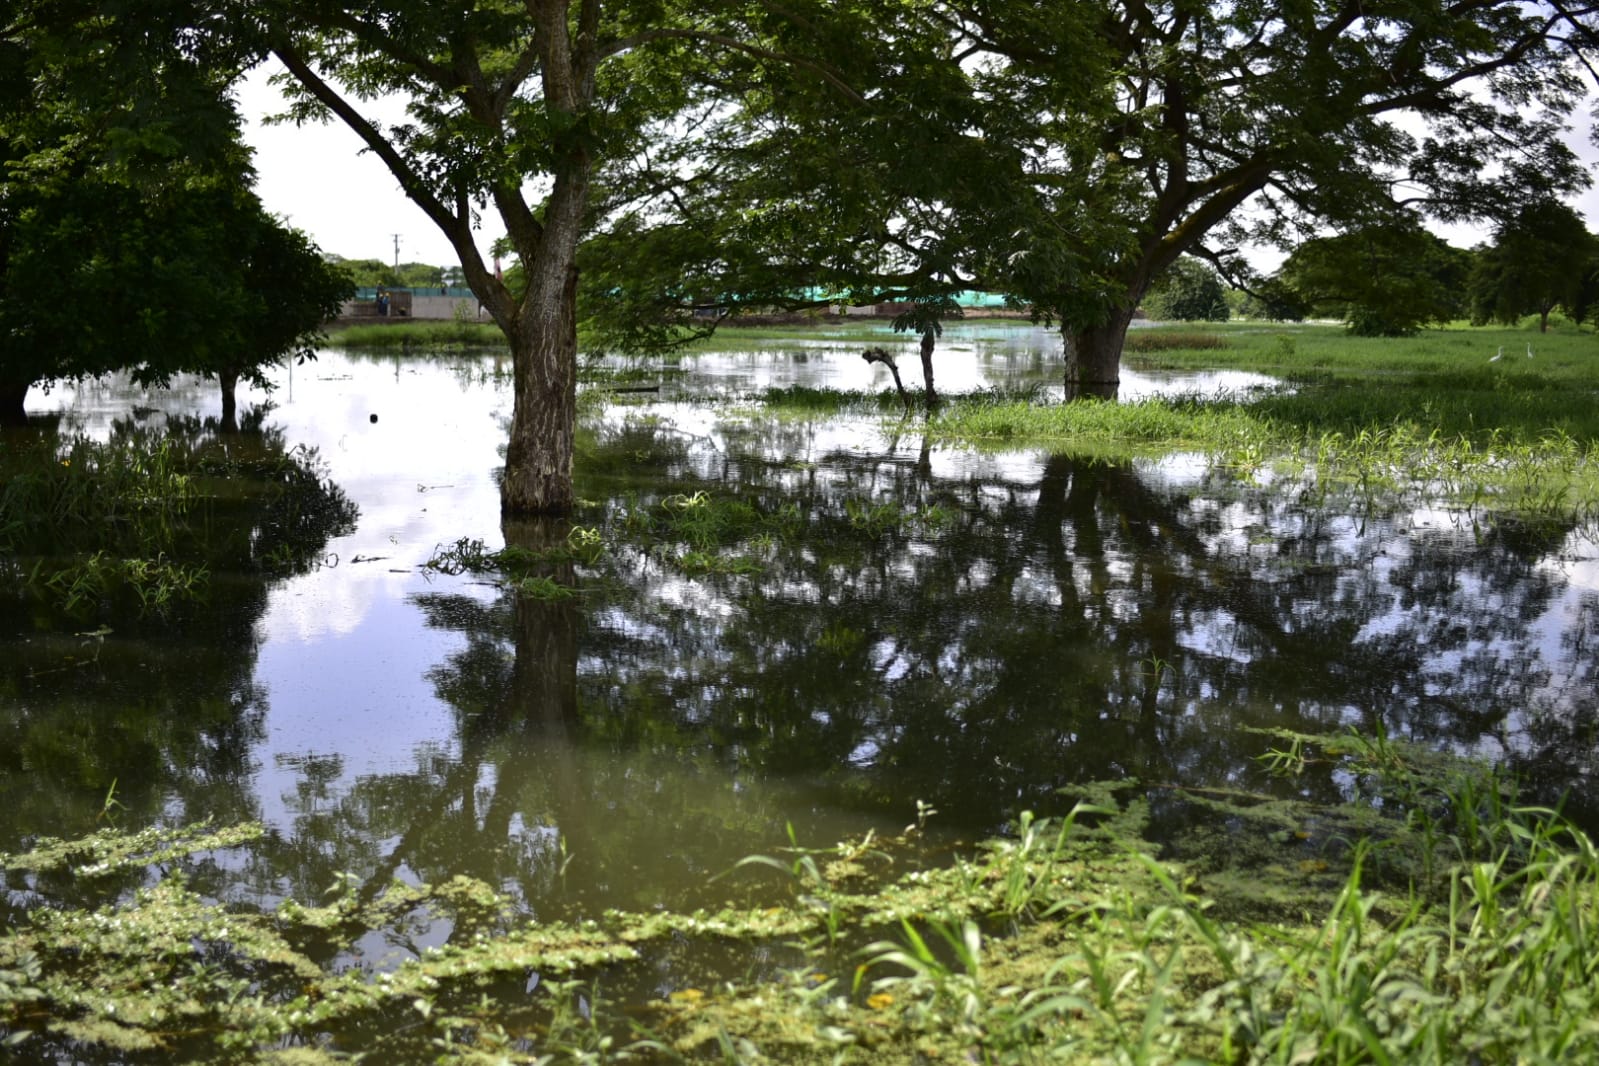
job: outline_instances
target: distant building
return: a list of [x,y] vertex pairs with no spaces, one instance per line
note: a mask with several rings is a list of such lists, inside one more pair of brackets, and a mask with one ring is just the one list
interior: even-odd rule
[[[389,320],[454,320],[462,318],[473,322],[483,317],[476,295],[467,287],[438,286],[425,288],[365,287],[357,289],[355,296],[343,304],[339,317],[340,321],[377,321],[385,317]],[[380,314],[380,293],[388,296],[387,316]]]

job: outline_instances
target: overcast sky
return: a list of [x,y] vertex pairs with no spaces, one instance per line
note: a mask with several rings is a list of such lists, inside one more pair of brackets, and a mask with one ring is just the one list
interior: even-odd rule
[[[363,151],[362,141],[343,124],[262,126],[261,118],[282,108],[277,90],[267,84],[267,77],[281,66],[273,62],[251,73],[239,90],[240,109],[246,123],[245,139],[254,149],[258,177],[257,192],[267,209],[310,235],[322,251],[353,259],[374,258],[393,263],[396,234],[399,241],[399,261],[446,266],[459,262],[453,248],[423,212],[401,193],[395,179],[376,157]],[[492,210],[486,216],[478,244],[486,258],[490,243],[504,232]]]
[[[361,153],[361,141],[342,124],[264,127],[259,119],[278,108],[277,91],[265,83],[276,63],[255,70],[240,88],[240,107],[246,122],[245,138],[255,149],[255,162],[259,177],[257,190],[267,209],[308,233],[323,251],[354,259],[374,258],[394,262],[396,237],[399,243],[399,261],[448,266],[458,262],[453,249],[427,217],[401,193],[394,178],[374,155]],[[491,209],[484,216],[477,244],[487,259],[489,245],[505,232]],[[1450,242],[1466,248],[1484,239],[1484,232],[1470,227],[1438,230]],[[1599,190],[1589,190],[1576,205],[1593,229],[1599,229]],[[1585,113],[1581,130],[1573,133],[1574,145],[1583,159],[1599,160],[1599,152],[1589,143]],[[1258,268],[1272,270],[1281,256],[1270,252],[1254,257]],[[400,119],[398,111],[386,117]]]

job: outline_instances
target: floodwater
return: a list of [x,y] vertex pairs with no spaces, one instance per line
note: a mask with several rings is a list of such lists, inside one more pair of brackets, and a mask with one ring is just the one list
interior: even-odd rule
[[[187,628],[120,623],[108,634],[0,614],[0,851],[100,827],[114,782],[117,822],[260,819],[273,834],[256,859],[223,877],[217,892],[234,899],[320,898],[338,875],[373,884],[467,874],[490,880],[539,918],[696,905],[727,890],[709,881],[747,855],[805,843],[903,827],[925,800],[951,835],[999,832],[1021,811],[1062,812],[1075,784],[1133,777],[1152,787],[1274,789],[1257,757],[1280,742],[1260,730],[1376,731],[1505,763],[1545,799],[1572,788],[1588,817],[1599,719],[1599,556],[1590,530],[1485,526],[1439,508],[1328,514],[1273,486],[1244,483],[1192,456],[1111,465],[1035,450],[987,454],[929,443],[917,426],[864,418],[771,421],[730,399],[776,384],[881,389],[889,379],[845,344],[689,356],[659,395],[623,395],[587,418],[580,437],[578,525],[599,529],[613,550],[571,575],[584,591],[573,601],[537,601],[476,575],[446,576],[423,566],[439,547],[469,537],[502,546],[496,483],[510,401],[501,361],[490,356],[372,357],[333,350],[281,373],[267,420],[289,448],[313,449],[360,516],[283,578],[224,581],[213,609]],[[691,569],[676,548],[627,535],[628,514],[698,492],[796,511],[797,532],[738,546],[752,568]],[[946,389],[1051,387],[1060,367],[1044,333],[985,325],[949,331],[936,370]],[[103,436],[112,419],[215,413],[215,394],[199,386],[149,394],[115,382],[55,391],[31,408],[62,410],[65,427]],[[1134,378],[1128,392],[1258,388],[1255,377]],[[1338,803],[1353,783],[1312,767],[1291,786],[1307,798]],[[1155,832],[1179,835],[1185,815],[1155,807]]]
[[[865,343],[858,335],[830,334],[820,329],[818,338],[786,338],[765,343],[758,348],[720,350],[684,359],[691,373],[685,389],[695,397],[737,398],[768,389],[796,386],[877,392],[894,387],[891,372],[879,364],[868,363],[858,355]],[[1062,344],[1058,331],[1005,320],[977,320],[947,326],[934,351],[934,385],[943,393],[967,393],[987,389],[1034,392],[1042,399],[1059,401],[1063,395]],[[1266,375],[1238,371],[1173,373],[1140,371],[1123,366],[1119,397],[1125,401],[1176,393],[1248,392],[1278,386]],[[904,388],[915,394],[924,387],[917,345],[886,331],[883,340],[871,342],[894,353]]]

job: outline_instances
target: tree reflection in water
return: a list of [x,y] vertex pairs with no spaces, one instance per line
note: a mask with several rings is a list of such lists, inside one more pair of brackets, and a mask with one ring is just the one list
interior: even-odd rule
[[[465,645],[427,674],[456,715],[456,747],[426,752],[409,773],[362,777],[327,818],[303,812],[295,833],[314,838],[319,861],[299,868],[308,892],[337,870],[358,870],[371,893],[399,874],[435,881],[465,872],[511,890],[533,914],[552,916],[703,903],[707,879],[744,855],[776,847],[790,818],[808,843],[829,843],[840,830],[903,825],[919,799],[933,803],[944,824],[973,832],[998,831],[1022,809],[1059,813],[1086,782],[1134,778],[1154,795],[1152,832],[1171,841],[1205,815],[1174,799],[1190,789],[1293,795],[1315,804],[1347,802],[1355,785],[1326,764],[1282,784],[1256,758],[1282,741],[1261,730],[1377,733],[1507,761],[1545,799],[1592,776],[1596,677],[1584,634],[1594,631],[1596,594],[1573,585],[1557,562],[1581,537],[1568,528],[1480,530],[1428,512],[1325,514],[1286,490],[1175,462],[1111,463],[1057,455],[961,467],[920,438],[873,452],[830,448],[807,423],[727,423],[710,437],[678,433],[660,419],[614,421],[588,447],[580,496],[596,502],[577,521],[599,528],[610,549],[597,565],[551,564],[545,574],[580,591],[574,599],[542,600],[520,593],[431,592],[414,598],[430,626],[460,633]],[[792,506],[797,525],[782,535],[750,533],[716,547],[759,568],[689,569],[668,533],[637,520],[655,503],[701,491],[770,513]],[[541,547],[564,542],[563,527],[507,528],[507,543]]]
[[[328,540],[354,527],[358,511],[342,490],[326,479],[315,454],[287,447],[281,430],[263,428],[258,415],[246,419],[244,429],[221,432],[217,421],[172,417],[162,433],[146,437],[129,421],[112,427],[112,439],[131,440],[133,449],[163,441],[170,461],[192,479],[196,496],[176,529],[164,530],[163,548],[174,562],[203,567],[210,576],[202,598],[172,605],[165,613],[140,612],[131,596],[107,596],[74,613],[18,587],[0,595],[0,797],[7,814],[0,822],[0,850],[14,850],[42,832],[67,836],[87,833],[111,823],[141,826],[161,821],[237,823],[260,817],[252,786],[255,752],[265,733],[266,697],[255,677],[258,625],[275,579],[317,568]],[[113,877],[114,885],[62,878],[57,887],[64,903],[102,898],[139,880]],[[75,542],[63,532],[46,530],[46,546],[19,539],[11,545],[18,556],[69,552]],[[197,886],[221,896],[232,875],[207,862],[191,872]],[[99,543],[117,552],[117,531],[104,530]],[[25,448],[54,447],[54,441],[29,439]]]
[[[371,899],[397,878],[438,883],[465,873],[502,888],[538,919],[761,898],[781,887],[748,871],[710,883],[745,856],[782,847],[790,821],[800,842],[820,846],[868,829],[899,830],[926,800],[949,836],[1000,832],[1019,811],[1062,812],[1088,782],[1133,779],[1150,802],[1152,831],[1175,848],[1231,830],[1189,795],[1268,794],[1339,805],[1360,785],[1323,763],[1284,783],[1255,759],[1284,741],[1259,730],[1384,732],[1435,748],[1483,754],[1511,765],[1547,801],[1594,778],[1595,662],[1590,642],[1599,620],[1591,531],[1544,523],[1484,525],[1415,508],[1349,513],[1309,504],[1289,483],[1253,484],[1187,459],[1112,463],[1065,455],[972,456],[944,451],[919,428],[742,418],[653,404],[644,418],[613,408],[583,444],[578,524],[597,530],[607,549],[593,565],[555,556],[536,574],[577,594],[545,599],[485,580],[440,582],[406,601],[448,650],[402,667],[448,708],[446,726],[377,768],[333,742],[283,745],[280,776],[255,774],[270,717],[255,660],[269,577],[315,568],[328,538],[351,524],[354,506],[322,481],[303,507],[218,493],[210,554],[215,594],[188,617],[161,622],[114,618],[103,644],[9,610],[11,642],[0,662],[0,786],[12,809],[6,833],[91,831],[113,780],[126,823],[257,817],[273,800],[255,794],[262,776],[290,782],[277,830],[231,868],[201,865],[196,882],[218,898],[319,900],[342,877]],[[257,429],[217,445],[212,469],[242,478],[297,460],[279,432]],[[567,542],[564,525],[505,528],[506,543],[538,551]],[[402,952],[452,935],[443,926],[392,931]],[[725,506],[728,523],[687,529],[686,514]]]

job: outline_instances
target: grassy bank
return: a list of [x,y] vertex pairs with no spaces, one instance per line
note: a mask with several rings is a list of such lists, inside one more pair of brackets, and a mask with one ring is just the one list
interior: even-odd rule
[[[399,319],[377,324],[346,324],[331,329],[328,344],[349,349],[506,348],[503,334],[492,321],[450,321]],[[784,342],[848,342],[881,337],[888,332],[888,320],[872,318],[795,317],[791,319],[755,319],[745,324],[723,324],[711,337],[686,345],[685,352],[748,350],[751,346],[780,345]],[[580,330],[579,349],[587,353],[593,346],[590,339]]]
[[[359,1054],[387,1061],[480,1062],[1202,1062],[1409,1063],[1593,1061],[1599,1040],[1599,856],[1589,840],[1548,811],[1515,807],[1507,787],[1484,770],[1408,751],[1379,737],[1283,737],[1264,759],[1289,778],[1309,763],[1331,761],[1356,785],[1351,803],[1326,811],[1269,795],[1204,792],[1163,796],[1210,812],[1227,837],[1212,859],[1174,864],[1139,836],[1151,792],[1128,783],[1093,787],[1069,817],[1053,822],[1023,816],[1010,834],[936,869],[911,862],[926,809],[903,835],[808,849],[799,843],[746,861],[725,879],[769,875],[767,900],[687,913],[607,913],[575,925],[520,919],[492,886],[462,876],[432,887],[396,883],[378,894],[338,884],[324,902],[218,907],[191,888],[186,872],[262,843],[259,827],[101,833],[0,858],[11,897],[36,903],[0,937],[0,1040],[35,1059],[90,1053],[99,1061],[332,1063]],[[438,920],[454,929],[447,941],[377,976],[338,960],[369,931]],[[791,960],[768,976],[713,977],[693,964],[694,952]],[[648,1002],[612,1003],[605,997],[637,970]],[[76,902],[45,906],[57,892]]]
[[1232,323],[1192,323],[1130,330],[1125,358],[1128,364],[1140,369],[1220,367],[1257,370],[1295,379],[1318,379],[1330,374],[1389,376],[1492,369],[1502,372],[1533,372],[1545,376],[1594,380],[1593,357],[1599,355],[1599,335],[1567,326],[1542,335],[1534,329],[1456,326],[1426,330],[1410,337],[1356,337],[1337,324],[1236,322]]
[[[931,416],[917,410],[918,427],[932,440],[989,449],[1048,448],[1114,460],[1159,456],[1175,451],[1201,452],[1215,464],[1255,475],[1271,474],[1323,501],[1335,493],[1353,493],[1365,504],[1404,496],[1478,508],[1592,519],[1599,511],[1599,338],[1571,329],[1546,335],[1515,330],[1457,329],[1398,339],[1349,337],[1339,326],[1234,326],[1144,328],[1130,333],[1127,364],[1142,369],[1238,369],[1275,375],[1285,383],[1277,390],[1206,397],[1179,396],[1123,403],[1048,403],[1037,391],[1009,394],[996,390],[947,398]],[[896,418],[903,408],[891,390],[868,393],[794,387],[767,391],[761,408],[776,417],[804,419],[847,413]]]
[[[684,345],[683,352],[747,351],[755,347],[782,347],[786,344],[805,345],[830,342],[866,344],[897,336],[890,331],[890,319],[864,316],[794,315],[754,316],[720,325],[712,336]],[[506,347],[500,329],[490,321],[444,321],[397,319],[378,324],[346,324],[335,326],[329,333],[329,343],[337,347],[354,349]],[[593,338],[579,327],[579,350],[587,354],[599,347]],[[966,321],[976,323],[1026,320],[989,316]]]
[[[1249,403],[1251,411],[1308,432],[1357,432],[1363,428],[1409,423],[1481,442],[1496,434],[1524,443],[1555,432],[1589,443],[1599,436],[1599,336],[1569,328],[1544,334],[1526,330],[1461,328],[1427,331],[1412,338],[1362,338],[1346,335],[1340,327],[1239,325],[1196,330],[1157,329],[1134,334],[1147,348],[1127,353],[1128,364],[1139,369],[1225,368],[1256,371],[1278,377],[1296,390]],[[1156,346],[1160,337],[1180,338],[1186,335],[1223,342],[1223,346]]]
[[337,327],[329,332],[327,344],[332,347],[356,350],[431,350],[482,349],[503,350],[508,347],[500,329],[493,322],[408,320],[378,325],[350,325]]
[[[1272,426],[1277,437],[1407,426],[1482,443],[1501,439],[1524,444],[1557,433],[1588,444],[1599,436],[1599,336],[1570,328],[1545,334],[1523,330],[1459,328],[1427,331],[1412,338],[1360,338],[1331,325],[1245,323],[1140,328],[1130,331],[1123,363],[1133,370],[1234,370],[1258,372],[1279,379],[1285,388],[1267,395],[1169,401],[1163,405],[1193,411],[1203,408],[1238,411]],[[1051,440],[1084,427],[1047,416],[1021,421],[960,424],[958,415],[979,414],[992,419],[993,409],[1009,399],[1013,407],[1038,406],[1037,397],[988,394],[953,398],[938,426],[941,435]],[[790,389],[769,393],[765,403],[775,410],[804,409],[814,413],[876,406],[898,411],[891,393],[830,395],[824,390]],[[1157,442],[1146,426],[1110,434]],[[802,335],[817,339],[860,339],[823,330]],[[1110,433],[1104,414],[1083,417]],[[1173,434],[1176,444],[1195,437],[1186,430]],[[1131,422],[1146,421],[1146,413],[1133,413]],[[1151,405],[1127,404],[1132,411]]]

